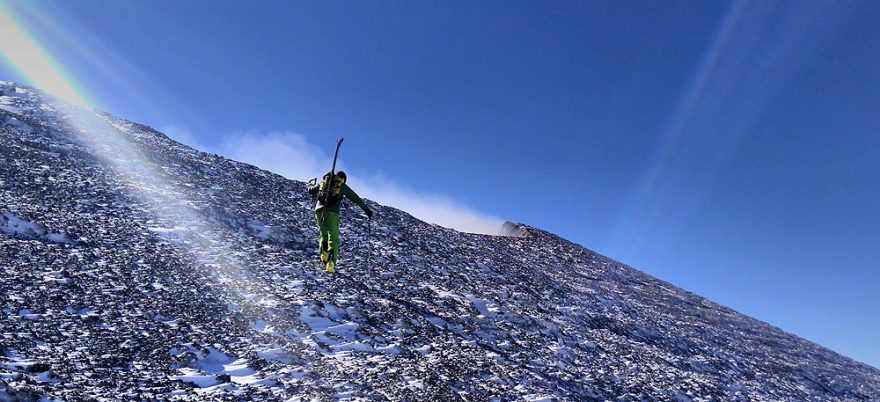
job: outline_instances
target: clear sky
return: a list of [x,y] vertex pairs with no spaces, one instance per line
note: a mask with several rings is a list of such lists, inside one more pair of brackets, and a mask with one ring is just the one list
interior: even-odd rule
[[[876,367],[880,366],[880,273],[880,3],[870,1],[814,2],[718,1],[400,1],[217,2],[213,1],[0,1],[0,8],[32,37],[102,110],[158,128],[185,142],[303,180],[326,168],[335,137],[347,137],[341,160],[355,183],[375,198],[455,226],[462,221],[512,220],[543,228],[668,281]],[[8,60],[0,63],[0,80],[34,83],[31,76]]]

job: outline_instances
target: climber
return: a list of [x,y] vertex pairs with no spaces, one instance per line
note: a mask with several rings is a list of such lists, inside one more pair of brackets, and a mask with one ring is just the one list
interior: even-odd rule
[[334,174],[330,172],[324,175],[323,180],[318,184],[316,179],[314,184],[308,188],[309,195],[317,195],[317,203],[315,209],[315,215],[319,230],[319,250],[321,262],[325,264],[325,270],[331,273],[335,272],[336,261],[339,253],[339,220],[340,208],[343,198],[347,198],[359,206],[364,211],[368,218],[372,218],[373,212],[359,196],[345,183],[347,178],[345,172],[339,171]]

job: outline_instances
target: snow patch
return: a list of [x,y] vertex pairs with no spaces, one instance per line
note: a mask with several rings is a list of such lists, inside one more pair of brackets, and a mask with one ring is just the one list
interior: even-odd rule
[[[209,388],[223,384],[229,383],[241,385],[274,385],[274,381],[265,380],[253,369],[249,367],[250,361],[223,352],[213,347],[209,347],[201,350],[195,348],[190,345],[184,345],[188,350],[196,355],[195,367],[182,367],[177,370],[181,374],[170,378],[191,383],[200,388]],[[170,352],[179,352],[179,349],[174,349]]]
[[306,324],[313,332],[309,334],[292,333],[304,343],[328,356],[339,357],[355,352],[376,353],[394,355],[401,353],[396,344],[390,344],[382,346],[366,343],[358,331],[360,324],[345,320],[346,312],[331,304],[325,303],[320,307],[316,306],[304,306],[300,312],[300,320]]
[[26,359],[23,360],[14,360],[0,363],[0,367],[2,367],[7,370],[22,372],[29,372],[33,366],[39,363],[36,360]]
[[8,211],[4,211],[0,216],[0,232],[12,237],[28,239],[38,239],[54,243],[75,244],[65,233],[51,233],[41,224],[27,220]]
[[273,233],[273,229],[271,227],[267,226],[258,220],[251,220],[249,223],[250,228],[254,231],[254,235],[262,240],[267,240],[271,237]]
[[40,314],[34,313],[29,309],[20,309],[19,312],[19,316],[20,316],[26,319],[33,320],[38,320],[42,318],[44,314]]
[[70,239],[68,235],[64,233],[50,233],[45,236],[47,241],[55,243],[74,244],[76,243],[71,239]]
[[4,102],[4,98],[10,98],[7,96],[3,96],[1,97],[0,98],[0,110],[4,110],[12,113],[17,115],[21,115],[22,113],[21,109],[18,108],[13,106],[10,106],[11,102]]
[[64,276],[62,271],[53,271],[46,273],[43,277],[43,282],[49,282],[57,284],[67,284],[70,280]]
[[0,232],[14,237],[33,238],[41,238],[46,234],[46,230],[39,224],[25,220],[8,211],[4,211],[0,217]]
[[465,296],[465,298],[471,302],[480,313],[482,316],[489,317],[495,317],[501,311],[499,307],[494,302],[484,299],[473,296]]
[[170,377],[174,379],[189,383],[201,388],[206,388],[221,383],[214,375],[208,375],[203,373],[198,370],[190,368],[182,368],[177,370],[182,374],[180,375]]
[[152,227],[146,228],[151,232],[155,234],[159,237],[169,242],[174,243],[181,243],[189,237],[187,228],[180,226],[171,228],[157,227]]
[[275,362],[285,364],[292,364],[295,362],[294,355],[285,351],[280,348],[272,348],[268,349],[262,350],[256,353],[258,357],[270,362]]

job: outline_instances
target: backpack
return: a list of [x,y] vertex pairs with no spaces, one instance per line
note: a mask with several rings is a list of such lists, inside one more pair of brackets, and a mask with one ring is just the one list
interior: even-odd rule
[[327,205],[334,204],[340,201],[342,197],[341,190],[344,183],[343,179],[337,176],[333,175],[332,185],[330,181],[331,176],[328,172],[324,177],[322,182],[319,188],[318,197],[319,202],[323,205]]

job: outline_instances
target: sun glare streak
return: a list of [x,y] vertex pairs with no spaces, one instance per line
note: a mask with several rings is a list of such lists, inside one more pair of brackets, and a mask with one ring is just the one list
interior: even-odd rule
[[[26,26],[30,32],[39,32],[42,43],[52,43],[54,48],[63,48],[68,56],[76,60],[79,68],[101,78],[100,89],[105,90],[112,90],[116,96],[124,97],[124,101],[146,115],[168,116],[170,114],[180,116],[174,120],[193,122],[202,117],[192,113],[191,105],[185,104],[163,87],[152,77],[147,74],[141,65],[133,63],[104,41],[103,33],[90,28],[81,21],[71,18],[54,7],[49,7],[41,2],[19,2],[9,7],[21,26]],[[114,6],[126,10],[124,16],[136,16],[146,4],[126,2]],[[103,104],[97,103],[99,99],[93,86],[88,98],[91,102],[88,106],[97,109],[102,109]],[[145,31],[136,31],[142,35],[150,35]],[[1,9],[4,0],[0,0]],[[85,87],[79,84],[80,89]],[[78,93],[83,94],[82,89]]]
[[148,223],[160,238],[172,231],[180,239],[172,239],[200,265],[208,268],[211,275],[216,278],[230,298],[245,303],[253,301],[262,305],[273,302],[270,296],[260,296],[261,285],[249,279],[244,263],[227,244],[228,230],[210,222],[209,218],[201,214],[197,205],[161,171],[160,167],[143,152],[135,140],[133,131],[113,124],[106,118],[93,111],[94,104],[76,82],[16,19],[12,8],[0,0],[0,57],[39,89],[50,95],[43,100],[57,116],[65,121],[78,136],[79,140],[103,160],[117,178],[122,181],[130,195],[139,203],[147,206],[147,210],[154,218],[154,222]]
[[731,4],[717,26],[716,32],[662,131],[659,145],[622,216],[609,239],[609,251],[620,256],[638,248],[639,253],[664,250],[667,244],[676,241],[712,194],[726,190],[716,186],[719,177],[735,172],[736,166],[730,165],[746,141],[768,129],[761,125],[763,116],[778,103],[785,101],[784,93],[813,62],[825,57],[822,53],[859,13],[858,7],[841,7],[819,2],[796,7],[785,3],[768,4],[740,0]]
[[199,212],[199,205],[191,200],[181,188],[166,178],[159,165],[141,151],[130,128],[113,124],[105,118],[93,112],[58,104],[55,111],[79,134],[80,140],[113,168],[114,174],[124,183],[129,193],[155,217],[148,224],[148,228],[158,236],[178,245],[193,258],[196,263],[208,268],[211,274],[222,286],[230,300],[237,300],[244,303],[272,304],[273,300],[269,295],[261,295],[261,286],[250,278],[245,264],[228,245],[231,239],[224,238],[228,231],[211,222]]
[[677,106],[663,133],[663,138],[653,160],[627,209],[627,213],[612,233],[610,244],[613,249],[620,244],[629,244],[643,222],[657,205],[650,202],[656,195],[661,177],[666,171],[672,157],[680,146],[688,121],[695,112],[704,94],[707,83],[718,63],[725,46],[730,42],[743,12],[745,1],[738,0],[730,9],[721,23],[694,77]]
[[78,91],[71,80],[66,79],[58,63],[54,61],[48,53],[41,48],[22,26],[17,23],[5,5],[0,2],[0,58],[29,80],[40,89],[71,104],[82,107],[91,107],[92,105],[82,91]]

